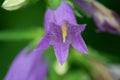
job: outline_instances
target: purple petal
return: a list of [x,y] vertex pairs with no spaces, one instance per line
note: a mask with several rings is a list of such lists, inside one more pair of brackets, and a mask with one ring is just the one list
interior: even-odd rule
[[82,40],[82,36],[78,35],[73,37],[75,38],[72,40],[72,46],[77,50],[82,53],[85,53],[85,55],[88,51],[85,43],[83,39]]
[[55,17],[57,21],[56,21],[58,25],[61,25],[65,22],[63,21],[67,21],[72,24],[76,24],[76,21],[74,13],[71,7],[68,3],[64,2],[61,2],[60,6],[55,10]]
[[40,50],[41,51],[42,51],[49,47],[50,41],[49,36],[46,34],[37,46],[36,49]]
[[105,21],[102,26],[107,30],[105,31],[111,32],[111,33],[120,35],[120,31],[119,31],[113,26],[107,22]]
[[50,32],[54,32],[55,30],[57,34],[59,32],[57,31],[62,31],[60,30],[61,28],[62,27],[58,25],[54,22],[53,22],[49,23],[50,28],[49,31]]
[[51,23],[50,26],[50,28],[51,26],[49,35],[51,40],[51,45],[53,45],[55,52],[55,56],[56,54],[57,60],[61,63],[59,64],[64,64],[64,63],[66,60],[68,55],[69,43],[66,41],[64,44],[63,42],[61,30],[61,26],[56,25],[55,23]]
[[59,64],[64,64],[64,63],[66,60],[68,56],[69,46],[70,45],[66,43],[62,43],[60,42],[58,43],[54,43],[53,45],[55,52],[55,56],[56,54],[57,60],[61,63]]
[[67,22],[68,36],[67,34],[68,38],[67,36],[68,40],[68,43],[70,40],[70,44],[73,38],[74,40],[74,36],[80,35],[81,32],[84,31],[84,30],[86,26],[86,24],[79,25],[77,24],[72,24]]
[[[44,80],[47,72],[47,67],[43,60],[42,55],[37,51],[32,51],[31,53],[27,54],[27,53],[29,49],[28,47],[26,48],[22,51],[21,51],[12,64],[9,71],[8,72],[5,78],[5,80],[36,80],[37,77],[37,80]],[[43,72],[40,71],[44,71],[44,74],[43,75],[39,75],[43,73]],[[35,77],[30,77],[33,76]]]
[[[36,59],[35,60],[33,65],[34,65],[31,70],[29,75],[28,76],[28,80],[45,80],[47,74],[48,68],[47,70],[48,66],[48,65],[44,63],[43,58],[40,54],[39,54],[35,56]],[[36,54],[38,53],[33,53]],[[38,57],[38,58],[37,59],[37,57]]]
[[[30,66],[29,65],[30,65],[30,62],[29,61],[24,61],[25,60],[25,54],[24,53],[27,53],[28,50],[28,48],[25,48],[23,51],[20,52],[20,54],[16,58],[12,64],[11,67],[8,73],[8,72],[6,77],[5,80],[17,80],[18,79],[18,80],[25,80],[25,78],[26,78],[29,72]],[[24,67],[27,68],[25,70],[23,69]],[[22,63],[22,66],[21,66],[21,63]],[[20,68],[20,66],[22,67]],[[27,67],[25,67],[26,65]],[[26,63],[28,63],[26,64]],[[19,72],[19,71],[21,71]],[[29,64],[29,65],[28,64]],[[22,69],[23,69],[23,70]],[[25,74],[24,74],[25,73]],[[19,76],[20,75],[20,76]]]
[[68,30],[70,31],[74,31],[79,33],[85,30],[86,24],[78,25],[80,24],[72,24],[66,21]]
[[44,24],[46,32],[47,34],[47,32],[50,28],[49,24],[52,22],[56,22],[54,11],[55,10],[49,9],[48,9],[45,14]]
[[82,31],[81,32],[85,30],[86,24],[81,24],[83,25],[77,25],[78,29]]
[[55,42],[61,42],[62,41],[62,37],[61,26],[58,25],[54,23],[50,23],[50,28],[48,32],[48,35],[50,39],[50,43],[53,44]]
[[60,26],[63,25],[64,21],[68,21],[69,23],[76,24],[76,21],[74,13],[70,5],[65,2],[61,2],[60,6],[55,10],[49,9],[46,11],[45,18],[44,23],[45,21],[44,25],[46,30],[46,32],[50,29],[50,25],[48,25],[52,22],[53,22]]

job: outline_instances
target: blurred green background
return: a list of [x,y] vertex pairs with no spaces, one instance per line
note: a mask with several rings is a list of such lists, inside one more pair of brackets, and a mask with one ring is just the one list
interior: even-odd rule
[[[1,35],[3,31],[7,30],[12,30],[18,32],[23,33],[23,35],[27,33],[28,37],[29,38],[24,39],[24,38],[19,40],[19,39],[14,40],[10,39],[5,40],[1,38],[0,39],[0,80],[2,80],[4,77],[11,63],[14,58],[18,53],[21,49],[22,49],[28,44],[29,44],[37,33],[41,36],[41,34],[39,34],[38,29],[41,27],[42,30],[43,28],[44,14],[46,9],[46,5],[44,1],[43,0],[39,0],[36,4],[25,7],[15,11],[7,11],[0,8],[0,33]],[[86,18],[86,17],[84,18],[77,18],[77,20],[79,24],[86,23],[87,25],[86,29],[85,30],[82,35],[87,45],[91,47],[100,53],[100,55],[102,55],[109,59],[110,61],[110,63],[120,63],[120,36],[111,34],[109,33],[97,33],[96,30],[97,28],[94,22],[91,18]],[[119,14],[120,14],[120,0],[98,0],[109,8],[115,11]],[[11,37],[13,36],[5,35],[4,37],[7,38]],[[0,0],[0,5],[2,5],[2,2],[5,0]],[[16,37],[19,38],[19,36]],[[53,52],[52,55],[54,55]],[[3,36],[0,36],[1,37],[3,37]],[[69,55],[71,55],[70,53]],[[38,32],[35,32],[36,31]],[[31,37],[32,36],[34,37]]]

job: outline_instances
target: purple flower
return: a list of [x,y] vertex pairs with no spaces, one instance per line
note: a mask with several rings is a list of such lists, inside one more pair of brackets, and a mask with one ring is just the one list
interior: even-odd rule
[[56,10],[48,9],[45,15],[45,19],[44,24],[46,32],[46,34],[38,45],[37,48],[38,49],[44,50],[45,49],[49,47],[49,45],[52,45],[54,48],[55,54],[59,62],[62,64],[66,61],[68,54],[70,44],[72,44],[72,46],[80,52],[83,53],[87,53],[87,48],[85,43],[80,34],[84,29],[85,27],[85,25],[78,25],[75,18],[74,14],[71,7],[66,2],[62,2],[58,8]]
[[12,64],[4,80],[45,80],[45,78],[47,74],[47,64],[45,64],[45,63],[42,56],[39,51],[34,51],[36,50],[31,51],[28,55],[29,48],[27,47],[23,49],[16,58]]
[[111,10],[107,8],[106,7],[95,0],[91,1],[92,2],[88,2],[85,0],[74,0],[74,2],[80,6],[84,11],[93,17],[93,18],[96,23],[96,25],[97,25],[99,30],[98,31],[106,32],[104,31],[110,32],[114,34],[119,34],[120,36],[120,18],[116,13]]

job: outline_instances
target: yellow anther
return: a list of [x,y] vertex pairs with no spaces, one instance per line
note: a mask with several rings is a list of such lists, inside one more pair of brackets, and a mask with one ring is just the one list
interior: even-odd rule
[[66,40],[67,33],[66,22],[62,25],[61,29],[62,31],[63,42],[67,41]]

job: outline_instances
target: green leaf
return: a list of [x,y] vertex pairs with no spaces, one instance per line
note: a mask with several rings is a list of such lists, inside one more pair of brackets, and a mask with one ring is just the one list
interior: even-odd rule
[[44,30],[40,28],[35,28],[37,29],[33,28],[35,29],[20,30],[9,30],[1,31],[0,34],[0,41],[9,41],[22,40],[29,40],[33,39],[37,37],[42,37],[44,33]]

